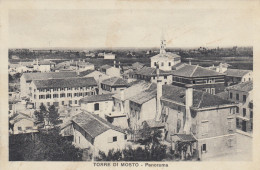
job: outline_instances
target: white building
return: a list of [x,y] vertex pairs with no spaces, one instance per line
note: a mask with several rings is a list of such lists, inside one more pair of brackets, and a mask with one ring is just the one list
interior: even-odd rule
[[166,71],[168,71],[172,70],[172,66],[173,66],[181,62],[181,57],[178,55],[173,53],[167,52],[165,50],[166,46],[166,42],[162,37],[160,48],[160,53],[152,57],[151,58],[151,66],[152,68],[156,68],[158,62],[159,66],[159,69]]
[[100,94],[111,93],[117,93],[124,89],[128,87],[128,84],[126,80],[118,77],[113,77],[106,79],[101,82],[101,85]]
[[79,100],[84,97],[87,96],[92,95],[96,95],[97,91],[97,84],[94,78],[92,77],[87,77],[85,78],[77,78],[57,79],[37,80],[33,80],[30,86],[31,87],[30,94],[30,101],[34,104],[35,108],[38,108],[41,104],[42,103],[46,105],[47,106],[53,105],[57,106],[62,105],[79,106]]
[[82,112],[77,115],[73,118],[71,122],[72,122],[70,126],[66,126],[68,128],[72,127],[73,139],[73,143],[75,146],[83,149],[88,148],[93,151],[94,155],[92,156],[98,156],[99,151],[104,151],[102,152],[108,153],[109,150],[113,149],[117,150],[118,149],[124,149],[126,145],[127,139],[125,132],[121,129],[115,126],[114,126],[105,120],[104,120],[98,116],[87,112]]
[[35,80],[41,80],[54,79],[74,77],[77,77],[77,73],[75,72],[48,72],[46,73],[23,73],[23,74],[20,79],[20,83],[21,97],[29,97],[30,90],[29,87],[32,81]]
[[37,128],[34,123],[35,122],[34,119],[25,114],[21,113],[19,113],[10,118],[9,124],[10,123],[9,127],[12,134],[29,133],[38,131],[37,130]]
[[242,82],[251,81],[253,80],[253,71],[251,70],[234,69],[228,69],[224,72],[226,75],[226,79],[225,77],[226,85],[228,86],[240,83]]
[[115,59],[115,54],[109,53],[104,53],[104,59],[108,59],[113,60]]
[[106,115],[111,113],[113,110],[113,100],[112,96],[115,95],[112,93],[110,94],[105,94],[90,96],[85,97],[81,99],[80,99],[79,103],[80,102],[81,109],[86,111],[97,115],[104,119],[106,119]]
[[121,77],[120,70],[121,69],[120,64],[118,69],[115,65],[115,61],[114,63],[114,67],[109,65],[104,65],[100,67],[100,71],[106,74],[111,77]]
[[33,66],[33,70],[41,72],[50,72],[52,68],[56,67],[55,66],[55,63],[47,60],[40,60],[39,62],[37,58],[37,60],[32,62],[34,63]]

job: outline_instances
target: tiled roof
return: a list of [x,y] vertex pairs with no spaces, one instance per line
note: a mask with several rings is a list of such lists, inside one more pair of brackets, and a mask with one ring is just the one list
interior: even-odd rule
[[23,73],[23,75],[25,78],[25,79],[30,81],[32,80],[36,80],[53,79],[57,79],[62,78],[60,79],[71,77],[77,77],[77,73],[75,72],[48,72],[44,73]]
[[108,93],[110,94],[106,94],[94,95],[85,97],[81,99],[80,98],[80,103],[88,103],[101,101],[105,101],[112,100],[112,96],[115,94],[112,93]]
[[167,53],[158,54],[150,58],[156,59],[167,58],[169,59],[180,58],[180,56],[174,53],[169,52],[165,52]]
[[207,69],[197,65],[186,65],[173,72],[173,75],[185,77],[203,77],[214,76],[225,75],[220,73],[219,73],[215,71]]
[[152,91],[144,91],[139,94],[136,95],[130,98],[129,99],[129,100],[139,104],[142,104],[156,97],[156,92],[158,91],[154,90]]
[[139,62],[136,62],[132,64],[132,67],[135,69],[140,69],[145,66],[144,65],[144,64]]
[[[148,67],[144,67],[139,70],[135,71],[135,75],[136,74],[147,76],[155,76],[156,74],[156,68]],[[160,70],[159,73],[159,75],[170,75],[171,73],[166,71]]]
[[102,66],[101,65],[100,69],[108,69],[112,67],[112,66],[106,64]]
[[172,70],[178,70],[178,69],[183,67],[184,66],[188,64],[185,63],[179,63],[175,64],[173,67],[172,65]]
[[73,117],[72,121],[76,123],[79,126],[88,134],[92,141],[95,137],[96,137],[110,129],[124,133],[124,132],[121,128],[114,126],[105,120],[96,115],[92,114],[88,112],[82,112]]
[[95,71],[96,70],[87,70],[79,72],[79,76],[82,77],[87,75]]
[[102,84],[105,84],[111,86],[127,86],[128,84],[126,80],[119,77],[113,77],[106,79],[102,81]]
[[[141,92],[146,90],[149,89],[152,84],[153,83],[145,82],[147,81],[142,81],[138,80],[140,81],[135,81],[135,84],[132,84],[131,86],[124,90],[124,100],[126,100],[132,97],[133,96],[134,96],[141,93]],[[123,100],[121,99],[121,95],[120,93],[116,93],[113,97],[117,98],[118,99]]]
[[226,90],[234,90],[248,92],[253,90],[253,81],[245,81],[247,82],[243,82],[226,88],[228,89]]
[[176,136],[178,140],[178,141],[187,142],[194,142],[197,140],[190,134],[175,134],[172,136]]
[[222,92],[216,94],[216,95],[221,98],[227,100],[228,100],[229,96],[228,95],[228,91],[224,91]]
[[14,124],[20,121],[21,120],[26,119],[30,121],[34,122],[34,119],[27,115],[22,113],[18,113],[16,114],[11,118],[9,119],[11,120],[9,120],[11,124]]
[[249,70],[235,69],[228,69],[224,72],[227,76],[236,77],[242,77],[248,73],[252,71],[253,70]]
[[[232,102],[223,99],[215,95],[209,94],[209,93],[197,90],[193,90],[193,103],[192,107],[197,108],[201,108],[217,106],[221,105],[232,104]],[[164,103],[164,99],[168,99],[168,100],[172,101],[185,105],[185,91],[186,89],[182,87],[179,87],[171,85],[163,85],[163,95],[161,99]],[[166,102],[165,102],[166,104],[168,103]]]
[[81,78],[81,77],[79,78],[73,78],[59,79],[55,79],[39,80],[35,80],[33,81],[37,88],[58,88],[79,87],[83,87],[96,86],[97,84],[96,80],[92,77],[87,77]]

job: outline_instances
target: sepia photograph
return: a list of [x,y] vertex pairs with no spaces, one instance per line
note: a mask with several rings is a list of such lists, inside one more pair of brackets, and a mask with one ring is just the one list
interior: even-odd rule
[[8,154],[8,162],[49,161],[89,162],[95,167],[123,167],[168,168],[175,162],[195,162],[234,161],[253,162],[254,110],[253,86],[255,70],[254,66],[255,56],[254,36],[255,26],[248,26],[255,21],[247,9],[229,8],[158,8],[126,8],[88,9],[20,8],[8,9],[8,44],[7,49],[8,67],[8,128]]

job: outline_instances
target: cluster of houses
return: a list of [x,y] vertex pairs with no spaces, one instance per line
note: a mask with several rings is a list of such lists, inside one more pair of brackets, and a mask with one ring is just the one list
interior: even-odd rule
[[[252,97],[253,83],[252,71],[229,69],[226,63],[206,68],[196,65],[182,63],[179,55],[165,51],[165,40],[162,40],[159,54],[151,58],[150,68],[138,62],[126,67],[121,68],[119,62],[117,66],[103,65],[97,70],[85,61],[68,61],[56,65],[56,69],[34,73],[23,73],[20,79],[20,98],[26,101],[26,106],[13,112],[10,121],[10,127],[14,134],[30,132],[35,129],[33,115],[22,113],[30,108],[36,110],[43,104],[47,106],[54,105],[61,110],[72,113],[65,116],[60,127],[62,136],[72,136],[74,146],[92,150],[95,155],[99,151],[107,152],[111,149],[122,149],[140,137],[138,133],[145,124],[152,128],[162,129],[163,136],[161,140],[170,144],[171,149],[175,150],[179,143],[184,143],[188,147],[186,154],[196,154],[201,160],[205,158],[236,151],[236,129],[251,133],[253,129],[253,101]],[[26,123],[18,123],[22,121]]]

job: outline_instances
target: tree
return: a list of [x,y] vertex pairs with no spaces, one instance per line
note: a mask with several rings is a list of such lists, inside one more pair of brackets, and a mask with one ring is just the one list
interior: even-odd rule
[[56,125],[59,123],[59,117],[58,110],[54,107],[56,106],[52,105],[48,108],[48,118],[51,124]]
[[43,112],[35,110],[34,113],[35,116],[38,122],[43,122],[44,121],[44,117]]
[[40,131],[39,133],[29,134],[25,134],[13,135],[9,136],[9,160],[12,161],[82,161],[82,150],[74,147],[71,142],[67,140],[59,134],[59,128],[55,128],[47,131]]
[[142,144],[149,146],[152,144],[159,144],[159,142],[162,137],[162,131],[156,128],[150,128],[147,124],[146,122],[143,126],[143,128],[139,131],[140,135],[141,137],[142,135],[142,139],[138,141]]

